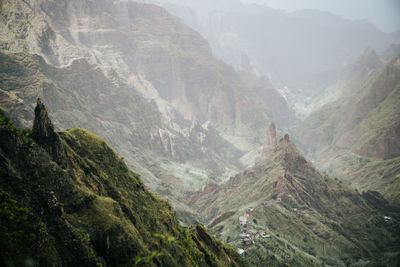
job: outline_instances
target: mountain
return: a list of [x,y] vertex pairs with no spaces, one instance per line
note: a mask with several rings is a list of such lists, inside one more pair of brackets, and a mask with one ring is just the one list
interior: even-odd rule
[[245,250],[246,261],[253,265],[281,266],[285,265],[302,266],[331,266],[368,265],[393,266],[399,263],[400,256],[397,245],[400,237],[400,232],[396,228],[399,218],[400,210],[390,205],[378,192],[368,191],[361,194],[343,182],[320,173],[301,153],[286,134],[279,142],[272,153],[252,167],[241,173],[236,175],[222,185],[209,185],[192,200],[198,211],[204,215],[205,222],[213,233],[235,247]]
[[226,1],[220,0],[212,1],[176,0],[147,0],[146,2],[155,3],[164,7],[170,12],[183,19],[185,23],[199,32],[208,40],[215,54],[223,60],[233,65],[236,69],[250,71],[270,77],[274,85],[280,88],[287,86],[299,99],[302,95],[313,96],[318,95],[320,89],[324,89],[326,84],[337,79],[338,74],[355,59],[355,55],[369,46],[380,52],[393,43],[398,43],[400,39],[397,33],[389,34],[382,32],[366,20],[348,20],[327,12],[315,10],[301,10],[290,13],[274,9],[262,4],[246,4],[239,1]]
[[[170,200],[174,206],[188,214],[190,209],[185,205],[186,197],[211,181],[220,182],[253,162],[252,152],[262,145],[269,122],[274,120],[279,127],[294,117],[283,97],[265,80],[251,86],[246,85],[251,77],[237,72],[231,67],[214,57],[207,41],[177,18],[169,14],[165,9],[152,5],[129,1],[95,0],[54,1],[42,0],[21,1],[9,0],[0,2],[0,45],[2,56],[1,107],[19,126],[31,127],[33,119],[32,112],[38,96],[48,103],[48,108],[57,129],[65,129],[75,126],[83,127],[100,136],[113,146],[125,159],[129,166],[139,171],[148,186]],[[191,127],[195,124],[202,127]]]
[[[254,125],[266,119],[264,110],[253,106],[241,89],[246,87],[232,68],[214,58],[208,43],[197,33],[185,25],[177,18],[169,14],[162,8],[152,5],[132,2],[104,0],[98,1],[89,0],[79,1],[44,1],[34,0],[29,3],[22,1],[6,1],[2,4],[3,36],[0,46],[11,52],[22,52],[41,55],[50,64],[56,66],[67,66],[76,58],[85,58],[91,63],[114,69],[125,82],[132,86],[146,98],[154,101],[165,118],[181,128],[190,127],[192,121],[197,120],[202,124],[209,120],[221,127],[234,126],[246,132]],[[14,15],[16,11],[22,13],[25,21]],[[27,19],[39,22],[31,24]]]
[[143,266],[238,266],[242,265],[241,259],[233,249],[223,244],[208,233],[202,225],[194,225],[190,228],[181,227],[168,202],[151,193],[136,174],[128,168],[121,157],[99,137],[83,129],[74,128],[61,132],[55,132],[54,127],[43,104],[38,100],[35,110],[35,117],[32,130],[16,128],[3,113],[0,122],[0,163],[1,167],[0,196],[1,245],[0,260],[2,266],[128,266],[136,265]]
[[339,99],[343,99],[352,95],[357,92],[368,83],[368,79],[378,70],[383,67],[384,63],[380,57],[375,50],[370,47],[368,47],[359,58],[345,70],[343,72],[338,79],[329,86],[318,96],[312,101],[308,108],[313,111],[318,109],[327,104],[334,102]]
[[[354,66],[358,73],[363,75],[353,75],[347,76],[337,84],[345,84],[349,85],[337,99],[317,109],[295,130],[298,140],[320,167],[335,176],[352,182],[355,187],[364,190],[372,189],[380,192],[391,201],[399,204],[399,158],[400,154],[399,141],[400,112],[398,104],[400,95],[400,58],[397,56],[381,66],[381,61],[377,61],[376,54],[367,51]],[[366,60],[366,55],[372,61]]]
[[[56,127],[60,129],[67,129],[75,125],[84,127],[99,135],[116,148],[126,159],[129,165],[143,173],[143,179],[151,189],[168,196],[178,209],[185,209],[180,199],[184,198],[185,191],[189,190],[194,187],[200,187],[210,179],[206,176],[214,173],[215,178],[240,166],[238,159],[241,153],[235,147],[223,139],[211,128],[203,129],[203,134],[208,137],[213,144],[202,143],[191,138],[187,134],[174,129],[164,122],[162,116],[154,105],[146,101],[134,91],[129,89],[120,79],[118,75],[112,71],[105,73],[97,67],[83,59],[74,61],[68,68],[59,68],[48,65],[40,56],[33,56],[21,53],[0,53],[0,74],[2,78],[0,84],[1,106],[17,125],[24,128],[31,127],[33,120],[33,108],[38,97],[49,103],[49,112],[53,116]],[[196,172],[190,177],[183,171],[190,168],[203,171]],[[184,170],[180,173],[176,172],[174,168],[180,168]],[[192,136],[196,130],[192,129]]]

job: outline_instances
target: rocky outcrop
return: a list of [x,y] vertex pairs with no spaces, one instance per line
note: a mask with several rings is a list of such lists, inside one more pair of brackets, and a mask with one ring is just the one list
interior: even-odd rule
[[40,144],[45,142],[48,143],[59,139],[57,134],[55,133],[54,128],[54,127],[48,116],[47,110],[45,108],[39,97],[37,100],[37,105],[35,109],[35,118],[33,124],[32,132],[32,136],[36,141],[36,142]]
[[197,143],[205,148],[208,148],[217,149],[224,141],[213,126],[212,125],[210,121],[209,121],[202,125],[197,121],[194,121],[189,131],[189,137],[193,142]]
[[289,134],[285,134],[283,138],[280,139],[279,144],[288,144],[290,142],[290,138]]
[[275,148],[277,144],[276,135],[276,127],[274,123],[272,122],[269,127],[268,129],[267,146],[270,150],[276,149]]
[[269,127],[268,130],[267,134],[266,145],[265,145],[262,153],[262,157],[268,157],[274,150],[277,144],[276,133],[276,127],[274,122],[272,122]]
[[206,145],[206,142],[211,141],[211,144],[213,144],[215,148],[215,140],[209,140],[208,136],[208,132],[202,126],[198,121],[194,121],[189,131],[189,138],[193,141],[197,143],[202,145]]
[[32,133],[31,135],[34,140],[50,154],[54,157],[59,161],[65,156],[64,148],[63,147],[59,135],[55,132],[54,127],[48,115],[47,111],[40,98],[37,98],[37,105],[35,109],[35,118],[33,124]]

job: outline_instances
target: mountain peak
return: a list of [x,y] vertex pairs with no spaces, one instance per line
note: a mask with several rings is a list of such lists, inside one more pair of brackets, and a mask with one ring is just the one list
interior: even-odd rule
[[276,138],[276,127],[274,123],[275,122],[271,122],[267,132],[267,140],[266,145],[263,150],[263,157],[267,157],[273,152],[276,147],[277,143]]
[[367,47],[362,54],[357,60],[355,64],[356,66],[365,67],[372,69],[374,69],[378,68],[382,66],[382,61],[379,56],[373,48],[369,47]]
[[284,137],[280,139],[279,144],[289,144],[291,142],[290,139],[289,135],[287,134],[286,133]]
[[267,144],[269,148],[273,149],[275,148],[277,144],[276,137],[276,127],[274,123],[275,122],[272,122],[269,127],[268,130],[268,135]]
[[274,159],[282,164],[285,170],[294,173],[314,173],[310,176],[317,176],[316,171],[312,165],[306,159],[304,155],[300,152],[296,146],[290,139],[289,135],[285,133],[285,136],[280,139],[279,143],[276,148],[275,151]]

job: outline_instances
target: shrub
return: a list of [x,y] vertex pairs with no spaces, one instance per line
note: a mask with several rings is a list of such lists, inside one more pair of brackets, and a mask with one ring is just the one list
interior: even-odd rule
[[11,263],[16,266],[23,266],[28,262],[36,263],[40,262],[46,265],[47,260],[45,254],[51,244],[54,242],[52,238],[47,235],[44,224],[33,220],[33,214],[26,208],[19,206],[16,200],[7,194],[0,191],[0,258],[4,261]]

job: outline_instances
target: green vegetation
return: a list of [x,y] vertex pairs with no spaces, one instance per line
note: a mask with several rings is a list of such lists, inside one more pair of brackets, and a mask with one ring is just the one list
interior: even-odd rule
[[3,126],[9,129],[9,130],[13,132],[17,135],[22,138],[23,142],[26,143],[31,146],[33,145],[34,141],[30,136],[32,131],[30,130],[32,129],[21,129],[15,126],[14,125],[9,117],[3,115],[3,112],[0,108],[0,116],[1,114],[0,121],[0,126]]
[[[0,211],[2,252],[1,265],[15,262],[25,264],[26,260],[35,264],[51,259],[55,264],[85,266],[101,266],[105,263],[112,266],[180,266],[226,266],[228,263],[233,266],[241,266],[242,262],[234,250],[214,238],[199,224],[188,229],[181,227],[169,203],[149,191],[144,185],[137,174],[131,171],[124,162],[102,139],[83,129],[75,128],[57,134],[61,137],[62,148],[46,143],[45,150],[36,143],[29,144],[23,140],[30,132],[20,130],[11,124],[9,119],[3,118],[0,125],[0,175],[2,179],[0,185]],[[64,153],[54,153],[62,156],[53,161],[46,149],[63,149]],[[27,208],[19,207],[18,201],[23,201]],[[38,123],[50,123],[47,117]]]
[[20,206],[20,204],[8,194],[0,190],[0,256],[1,262],[7,266],[24,266],[45,265],[50,264],[52,259],[48,256],[51,252],[50,248],[54,245],[54,239],[46,233],[45,225],[41,222],[35,220],[33,213],[26,208]]

